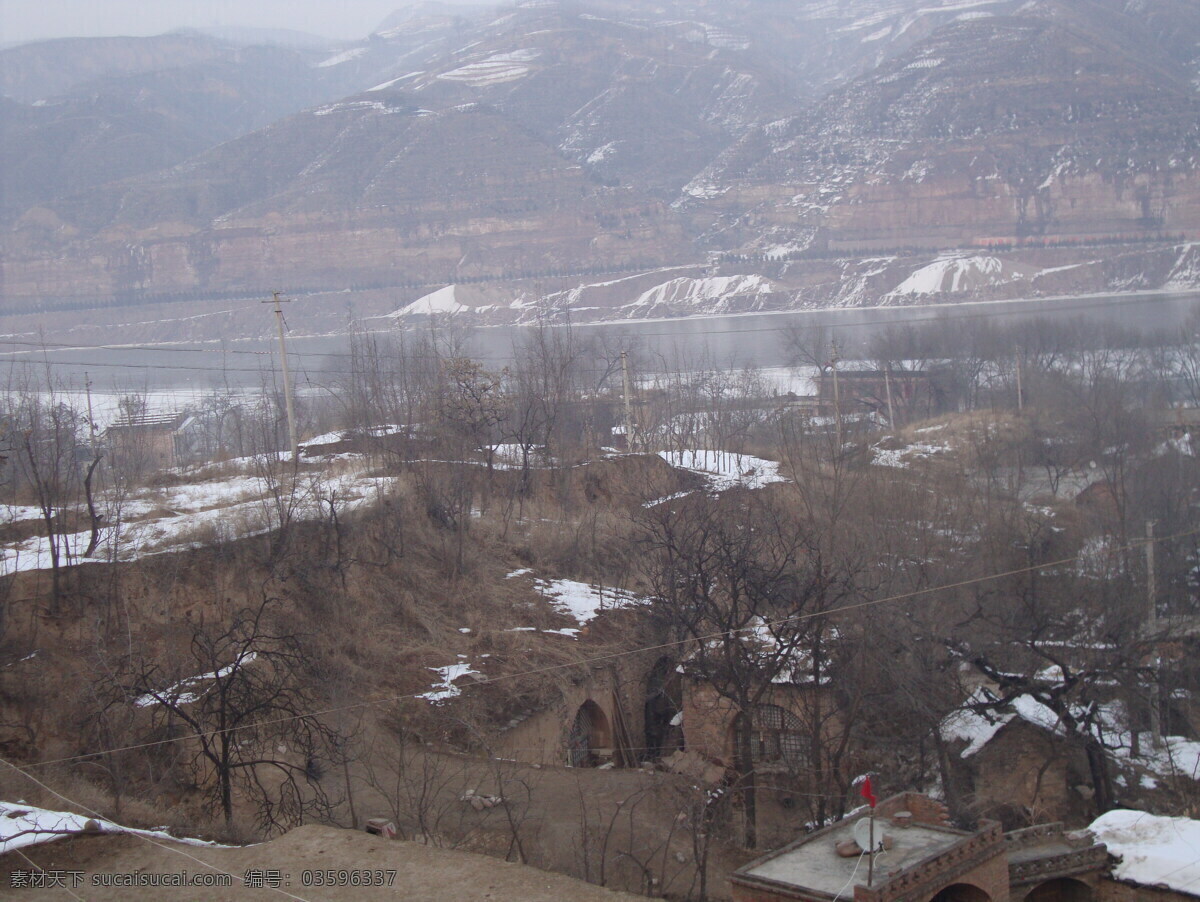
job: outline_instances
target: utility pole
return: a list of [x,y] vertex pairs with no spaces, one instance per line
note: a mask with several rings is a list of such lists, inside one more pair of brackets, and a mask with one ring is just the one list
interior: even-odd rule
[[282,298],[279,291],[272,291],[273,299],[263,303],[274,303],[274,311],[277,317],[278,333],[280,346],[285,395],[286,411],[288,423],[290,445],[293,463],[299,463],[299,452],[294,410],[293,390],[290,375],[285,339],[285,331],[283,314],[281,304],[291,299]]
[[1152,671],[1149,700],[1151,740],[1154,748],[1160,748],[1162,744],[1159,703],[1159,672],[1157,606],[1157,589],[1154,533],[1156,521],[1146,520],[1147,601],[1146,631],[1148,639],[1152,645],[1151,667]]
[[1015,366],[1017,397],[1017,402],[1018,412],[1023,412],[1023,399],[1021,347],[1016,348]]
[[94,418],[91,392],[92,384],[89,373],[85,371],[85,387],[88,413],[89,435],[89,447],[93,458],[96,458],[96,426]]
[[620,355],[622,368],[624,412],[627,448],[630,452],[634,450],[634,438],[633,421],[630,390],[630,382],[627,353],[622,350]]
[[843,442],[843,428],[841,412],[838,373],[837,366],[840,361],[838,345],[835,340],[832,344],[832,354],[830,364],[832,371],[837,447],[837,453],[840,457]]
[[890,377],[891,365],[889,360],[884,372],[886,396],[889,418],[889,429],[895,430],[896,426]]

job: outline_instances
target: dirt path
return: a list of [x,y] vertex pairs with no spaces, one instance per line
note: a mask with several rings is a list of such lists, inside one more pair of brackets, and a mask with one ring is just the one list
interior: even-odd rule
[[[468,899],[504,902],[632,902],[643,897],[610,891],[561,875],[466,852],[436,849],[413,843],[385,840],[362,832],[306,825],[268,843],[241,848],[218,849],[172,844],[155,845],[133,836],[82,836],[22,850],[45,871],[83,872],[82,881],[71,893],[61,888],[12,888],[13,872],[30,870],[29,863],[13,852],[0,858],[0,897],[31,902],[83,899],[92,902],[151,900],[166,902],[242,902],[246,900],[295,900],[339,902],[351,900],[420,900],[424,902],[461,902]],[[104,875],[141,873],[147,875],[177,874],[184,870],[190,875],[232,874],[233,887],[103,887]],[[313,886],[312,874],[328,869],[345,872],[388,883],[388,871],[396,871],[391,886]],[[247,888],[240,879],[250,871],[278,871],[279,888]]]

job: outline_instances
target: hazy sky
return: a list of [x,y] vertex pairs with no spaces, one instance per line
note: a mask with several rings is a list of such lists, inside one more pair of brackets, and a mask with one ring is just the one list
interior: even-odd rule
[[[411,5],[413,0],[0,0],[0,43],[6,44],[53,37],[156,34],[183,27],[236,26],[287,28],[340,39],[363,38],[395,9]],[[442,0],[450,3],[479,2],[475,0]]]

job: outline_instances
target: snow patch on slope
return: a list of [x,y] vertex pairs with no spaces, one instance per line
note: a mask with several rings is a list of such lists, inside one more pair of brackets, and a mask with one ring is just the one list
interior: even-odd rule
[[777,292],[777,287],[769,280],[756,274],[719,277],[697,278],[677,278],[656,286],[640,295],[633,303],[626,305],[623,309],[638,316],[660,308],[689,308],[699,312],[713,313],[728,309],[735,300],[759,299]]
[[659,452],[659,456],[673,467],[684,469],[705,477],[713,491],[722,491],[740,486],[755,490],[771,483],[788,481],[779,472],[779,463],[748,455],[722,451],[685,450]]
[[457,286],[449,285],[422,297],[402,309],[386,315],[390,318],[399,318],[411,315],[429,315],[466,312],[472,309],[458,302],[456,295]]
[[1182,247],[1180,255],[1167,278],[1163,287],[1167,289],[1186,289],[1200,286],[1200,244],[1189,244]]
[[93,831],[108,834],[127,834],[191,845],[221,848],[218,844],[197,839],[177,838],[162,830],[144,830],[124,827],[109,821],[69,812],[51,810],[23,804],[0,802],[0,854],[16,849],[39,844],[58,839],[67,834],[83,834],[90,819],[94,823]]
[[1028,279],[1036,275],[1038,269],[991,256],[952,256],[939,259],[915,271],[891,292],[889,296],[912,295],[927,295],[966,292],[1006,283]]
[[364,47],[356,47],[336,54],[315,65],[316,68],[326,68],[331,67],[345,63],[361,57],[366,53],[368,48]]
[[200,683],[223,678],[231,674],[236,667],[253,662],[257,657],[257,653],[251,651],[240,655],[237,661],[216,671],[203,674],[183,680],[163,690],[140,696],[132,703],[138,707],[147,707],[166,702],[172,704],[189,704],[195,702],[207,692],[208,688],[200,689]]
[[454,664],[439,668],[427,668],[442,677],[439,682],[435,683],[431,691],[417,696],[434,704],[440,704],[449,699],[462,695],[461,689],[455,685],[455,681],[462,677],[470,675],[481,675],[479,671],[472,669],[470,665],[464,662]]
[[392,106],[384,102],[376,101],[350,101],[341,102],[315,109],[312,112],[314,116],[323,116],[345,112],[366,112],[373,111],[388,114],[396,114],[409,112],[408,108]]
[[517,80],[526,76],[531,70],[527,63],[535,59],[541,54],[539,50],[527,49],[508,53],[494,54],[482,60],[439,74],[438,79],[462,83],[472,87],[486,87]]
[[555,606],[559,612],[571,616],[581,625],[589,623],[600,611],[649,604],[648,599],[623,590],[599,585],[595,586],[567,579],[549,580],[538,579],[535,583],[535,589]]
[[1100,842],[1104,843],[1110,852],[1122,860],[1113,868],[1113,876],[1119,880],[1151,886],[1162,886],[1194,895],[1200,887],[1200,821],[1179,817],[1156,816],[1144,812],[1118,809],[1107,812],[1094,821],[1089,828]]

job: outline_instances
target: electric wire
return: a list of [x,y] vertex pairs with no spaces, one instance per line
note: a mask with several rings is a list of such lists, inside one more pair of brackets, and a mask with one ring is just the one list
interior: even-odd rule
[[[1047,310],[1025,309],[988,310],[963,312],[960,305],[945,305],[924,316],[905,315],[914,307],[894,307],[904,318],[890,317],[862,320],[837,325],[821,324],[830,331],[850,330],[887,325],[901,327],[914,323],[953,323],[958,321],[1008,317],[1033,318],[1138,304],[1147,301],[1145,296],[1082,299],[1079,303]],[[39,342],[0,337],[0,344],[29,348],[29,351],[0,351],[0,355],[15,355],[47,350],[170,353],[249,355],[264,359],[271,359],[276,352],[268,350],[181,347],[172,342],[154,343],[89,345],[74,343]],[[601,322],[571,325],[572,329],[631,328],[638,337],[672,337],[683,341],[697,336],[778,333],[785,332],[791,324],[757,327],[725,329],[718,328],[688,329],[684,331],[657,331],[640,327],[635,322]],[[52,360],[51,365],[86,366],[90,365],[129,368],[242,372],[261,372],[257,369],[176,364],[113,364]],[[861,308],[821,308],[817,309],[728,315],[735,316],[771,317],[850,314]],[[289,350],[289,357],[354,358],[363,356],[343,351],[311,351]],[[1028,304],[1031,308],[1042,301],[992,301],[985,304]],[[410,333],[380,330],[365,333],[374,336],[406,335]],[[407,357],[443,359],[445,355],[405,353]],[[512,329],[537,328],[532,324],[513,324]],[[515,355],[495,355],[500,359],[519,359]],[[676,322],[685,324],[693,320],[684,316]],[[330,336],[299,336],[327,340]],[[551,328],[567,328],[565,324]]]
[[[801,622],[928,596],[939,593],[1076,563],[1079,556],[1074,556],[893,595],[790,616],[754,625],[588,657],[577,661],[523,670],[472,681],[467,688],[488,686],[523,678],[542,676],[618,660],[650,652],[663,651],[720,639],[735,634],[753,633],[765,627],[780,627]],[[100,750],[84,754],[63,757],[26,764],[27,769],[42,768],[94,759],[103,756],[165,746],[194,739],[199,735],[210,738],[251,728],[258,728],[407,701],[422,699],[426,693],[405,693],[315,710],[302,714],[264,720],[250,725],[220,729]],[[1113,549],[1118,552],[1135,550],[1146,546],[1200,535],[1199,528],[1165,536],[1139,539]]]
[[[20,847],[9,850],[14,852],[27,863],[28,863],[35,873],[43,871],[37,864],[28,857]],[[64,884],[56,888],[62,889],[79,902],[85,902],[83,897],[74,892],[73,888],[68,887]],[[10,880],[15,879],[10,876]]]
[[[158,848],[185,858],[206,869],[230,878],[231,880],[246,883],[245,877],[239,877],[205,861],[181,849],[156,840],[140,832],[124,832],[120,834],[133,836]],[[23,769],[0,756],[0,762],[23,776],[47,792],[62,800],[62,801],[99,819],[105,820],[102,814],[82,803],[67,797]],[[296,902],[310,902],[305,899],[279,887],[264,886],[259,888],[270,889]]]

